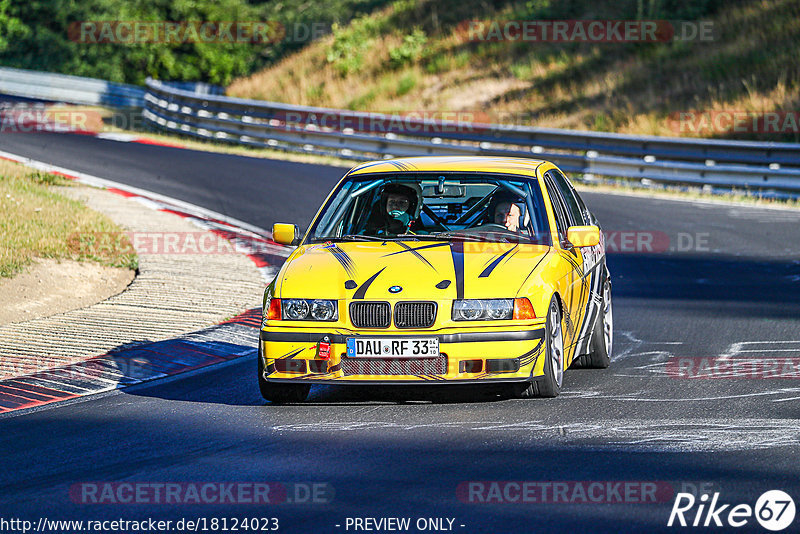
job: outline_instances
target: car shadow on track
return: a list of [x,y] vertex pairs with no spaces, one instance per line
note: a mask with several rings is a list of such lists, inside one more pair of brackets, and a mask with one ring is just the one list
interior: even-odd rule
[[439,385],[419,386],[415,385],[391,386],[314,386],[305,405],[318,405],[322,406],[364,404],[462,404],[487,403],[508,400],[511,395],[510,389],[496,386],[472,385]]
[[[222,365],[216,365],[198,369],[185,375],[179,374],[171,377],[166,381],[161,380],[134,385],[123,390],[125,394],[163,399],[170,401],[220,404],[238,406],[279,406],[263,400],[259,392],[256,377],[257,370],[256,353],[254,348],[251,354]],[[286,404],[282,406],[329,406],[429,404],[489,403],[510,399],[511,389],[495,385],[468,385],[448,384],[444,385],[375,386],[333,385],[314,385],[306,402],[295,404]],[[206,352],[202,343],[195,343],[199,350]]]

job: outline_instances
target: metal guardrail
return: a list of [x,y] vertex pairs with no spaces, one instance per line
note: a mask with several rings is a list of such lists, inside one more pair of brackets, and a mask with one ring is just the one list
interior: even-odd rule
[[125,107],[144,107],[145,88],[137,86],[113,83],[98,79],[1,67],[0,72],[0,94],[4,94],[33,99],[87,105],[98,105],[118,108]]
[[553,160],[566,171],[588,177],[601,176],[667,183],[705,185],[744,189],[800,192],[800,144],[673,138],[444,121],[333,109],[298,106],[272,102],[232,98],[219,95],[220,88],[203,84],[171,84],[148,79],[146,88],[107,82],[102,80],[0,67],[0,93],[42,100],[114,107],[141,107],[145,121],[155,128],[191,136],[236,144],[334,156],[347,159],[362,160],[391,157],[458,154],[527,157]]
[[[157,128],[205,139],[361,160],[390,157],[456,154],[531,157],[553,160],[567,172],[669,183],[705,185],[762,190],[800,191],[800,144],[729,141],[635,136],[589,132],[404,118],[400,126],[392,127],[398,117],[353,111],[297,106],[279,103],[197,94],[176,89],[159,81],[147,80],[144,120]],[[374,124],[386,126],[376,133]]]

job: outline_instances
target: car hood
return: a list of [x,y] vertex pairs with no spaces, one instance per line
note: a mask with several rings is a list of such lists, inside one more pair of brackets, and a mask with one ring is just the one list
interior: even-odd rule
[[516,296],[525,282],[551,248],[542,245],[461,241],[390,241],[383,242],[341,242],[301,246],[288,258],[276,281],[276,296],[283,298],[376,299],[402,299],[511,298]]

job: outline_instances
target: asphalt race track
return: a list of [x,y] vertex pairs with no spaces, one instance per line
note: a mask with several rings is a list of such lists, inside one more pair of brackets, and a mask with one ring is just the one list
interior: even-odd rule
[[[563,392],[557,399],[507,400],[488,390],[318,388],[304,405],[270,406],[261,399],[255,381],[255,356],[202,372],[40,411],[0,418],[0,447],[5,468],[0,474],[0,503],[3,517],[80,519],[238,517],[278,517],[281,532],[346,532],[346,517],[452,517],[455,532],[607,532],[676,530],[666,526],[676,491],[702,488],[720,493],[720,502],[753,506],[764,490],[779,489],[800,497],[800,212],[590,193],[583,197],[612,237],[608,261],[613,277],[615,337],[611,369],[567,371]],[[179,198],[265,228],[277,220],[305,225],[343,169],[120,142],[77,135],[0,135],[0,149]],[[69,494],[72,485],[87,482],[239,482],[323,483],[330,502],[308,503],[298,494],[274,506],[83,504]],[[469,481],[594,482],[649,482],[659,487],[656,502],[639,502],[632,496],[607,502],[475,502],[462,490]],[[713,362],[748,362],[754,373],[741,377],[716,371],[711,379],[690,378]],[[743,531],[764,531],[752,517]],[[761,364],[778,361],[777,370]]]

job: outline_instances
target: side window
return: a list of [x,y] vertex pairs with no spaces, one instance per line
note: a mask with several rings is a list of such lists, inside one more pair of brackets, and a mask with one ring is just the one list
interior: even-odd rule
[[591,212],[589,211],[584,202],[578,193],[573,188],[573,192],[578,203],[580,209],[583,216],[584,224],[589,225],[594,224]]
[[526,186],[530,196],[531,203],[533,207],[533,211],[530,218],[533,226],[535,240],[540,244],[551,246],[552,242],[549,225],[547,221],[546,210],[544,206],[544,201],[542,197],[542,193],[538,182],[529,182]]
[[545,185],[552,204],[556,220],[556,224],[559,241],[562,242],[566,239],[569,222],[564,204],[560,194],[553,181],[547,174],[545,177]]
[[582,198],[569,181],[565,180],[567,184],[572,192],[583,215],[583,224],[590,225],[596,224],[593,214],[590,212]]
[[552,178],[555,184],[560,191],[565,202],[568,213],[570,217],[570,225],[581,225],[585,224],[584,220],[583,211],[579,205],[573,189],[564,176],[556,170],[552,170],[547,172]]

